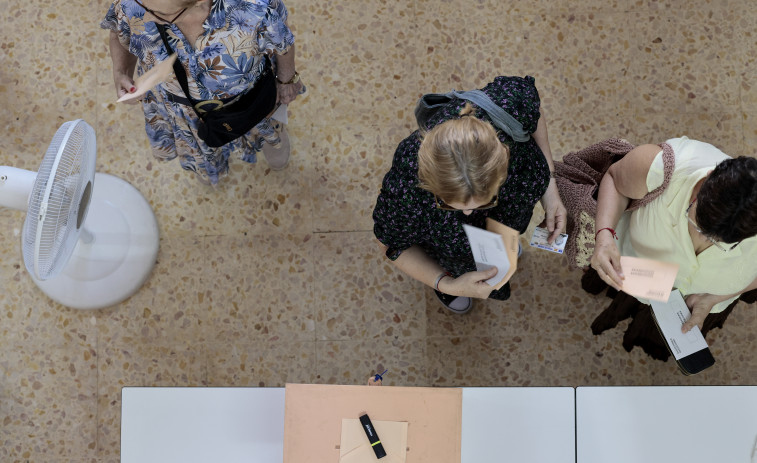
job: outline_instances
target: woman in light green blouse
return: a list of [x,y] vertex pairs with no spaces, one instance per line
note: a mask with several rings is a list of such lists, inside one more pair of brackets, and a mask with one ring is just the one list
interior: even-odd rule
[[[683,295],[692,314],[682,329],[685,333],[697,325],[705,335],[710,328],[721,327],[739,298],[752,300],[744,294],[757,288],[757,159],[745,157],[731,158],[712,145],[683,137],[666,141],[675,153],[675,168],[665,191],[650,203],[631,212],[624,211],[630,200],[642,198],[663,183],[662,151],[658,145],[643,145],[635,148],[608,170],[600,185],[596,222],[596,242],[591,261],[593,271],[584,278],[584,286],[591,286],[591,279],[600,279],[620,292],[624,276],[619,265],[621,255],[678,263],[680,267],[674,285]],[[592,326],[595,335],[613,327],[622,319],[634,317],[623,341],[626,351],[639,344],[653,358],[667,359],[669,353],[652,320],[648,301],[619,292],[613,304],[596,319]]]

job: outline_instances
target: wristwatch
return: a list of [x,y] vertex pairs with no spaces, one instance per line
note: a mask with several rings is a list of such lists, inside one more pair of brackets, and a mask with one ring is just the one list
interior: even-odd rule
[[276,80],[279,84],[284,85],[297,83],[300,79],[299,73],[295,70],[293,77],[289,80],[285,82],[282,82],[276,75]]

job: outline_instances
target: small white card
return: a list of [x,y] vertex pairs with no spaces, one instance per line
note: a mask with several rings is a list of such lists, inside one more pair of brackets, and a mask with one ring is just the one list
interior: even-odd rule
[[477,271],[487,270],[493,267],[497,267],[498,271],[494,277],[486,281],[490,286],[495,286],[504,279],[510,268],[510,263],[502,236],[499,234],[468,225],[464,224],[463,227],[468,238],[476,265]]
[[549,231],[545,228],[536,226],[530,241],[530,246],[559,254],[563,254],[565,246],[567,242],[568,234],[560,234],[551,245],[547,242],[550,235]]
[[656,319],[664,337],[670,348],[676,360],[678,360],[701,350],[709,348],[698,326],[696,326],[686,334],[681,333],[681,328],[686,321],[690,318],[691,314],[681,294],[677,289],[671,292],[667,303],[653,300],[650,301]]

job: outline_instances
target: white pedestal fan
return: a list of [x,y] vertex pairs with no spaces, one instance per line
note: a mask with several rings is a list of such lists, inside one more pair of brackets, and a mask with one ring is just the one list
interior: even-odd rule
[[95,173],[96,142],[94,129],[81,119],[64,123],[55,134],[37,173],[12,167],[0,166],[0,206],[27,211],[22,234],[22,249],[25,266],[40,289],[52,299],[66,306],[79,309],[95,309],[111,306],[128,298],[142,286],[155,264],[159,242],[157,222],[149,204],[138,190],[122,179],[107,174]]

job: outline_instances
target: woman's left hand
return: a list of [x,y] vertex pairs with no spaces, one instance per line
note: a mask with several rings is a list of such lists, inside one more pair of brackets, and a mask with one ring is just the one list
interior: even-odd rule
[[288,104],[296,99],[296,98],[300,93],[303,87],[302,81],[298,81],[298,82],[290,84],[279,84],[277,81],[277,104]]
[[551,178],[547,190],[541,199],[542,205],[545,211],[545,215],[547,230],[551,233],[547,241],[551,244],[566,229],[567,215],[567,211],[560,198],[555,179]]
[[681,331],[685,333],[689,332],[694,326],[698,326],[701,330],[705,319],[715,305],[727,299],[727,297],[709,294],[707,293],[701,293],[697,294],[691,294],[686,296],[685,299],[686,304],[691,311],[691,317],[683,325]]

